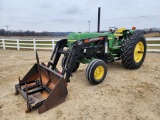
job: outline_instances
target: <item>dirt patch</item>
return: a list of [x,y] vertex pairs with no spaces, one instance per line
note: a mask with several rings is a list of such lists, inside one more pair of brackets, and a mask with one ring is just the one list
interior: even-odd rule
[[[73,75],[69,84],[68,89],[69,94],[68,94],[66,102],[40,115],[35,111],[31,113],[27,114],[25,112],[26,104],[24,100],[20,95],[14,97],[14,86],[18,81],[19,76],[22,78],[28,71],[36,61],[34,51],[27,51],[5,50],[0,49],[0,60],[1,64],[0,69],[0,119],[6,120],[11,119],[22,120],[20,119],[29,120],[36,119],[40,120],[49,119],[70,119],[68,120],[80,119],[89,120],[87,119],[102,120],[159,120],[160,118],[160,57],[160,53],[147,53],[145,61],[141,68],[136,70],[129,70],[123,68],[120,62],[111,63],[107,65],[108,67],[108,71],[107,76],[104,81],[100,84],[95,86],[89,84],[85,77],[85,70],[88,65],[81,64],[79,69]],[[51,51],[41,51],[37,53],[39,53],[40,61],[47,63],[51,55]],[[60,63],[58,66],[60,67]]]

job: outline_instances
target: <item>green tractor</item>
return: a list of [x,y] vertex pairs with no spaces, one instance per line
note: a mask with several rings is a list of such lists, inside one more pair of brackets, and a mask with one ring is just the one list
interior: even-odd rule
[[[139,68],[142,64],[145,58],[146,52],[146,41],[143,35],[139,34],[136,30],[128,30],[124,28],[117,29],[112,27],[108,32],[98,33],[72,33],[68,35],[68,39],[62,39],[58,41],[51,56],[50,60],[47,65],[43,64],[45,63],[39,64],[38,54],[36,54],[37,62],[24,77],[21,81],[19,77],[19,84],[15,85],[16,90],[15,94],[21,93],[27,103],[27,108],[26,112],[28,112],[35,108],[39,108],[37,110],[40,114],[51,108],[56,106],[61,103],[64,102],[68,93],[67,88],[68,82],[70,82],[70,77],[72,77],[72,73],[78,69],[80,64],[88,64],[86,71],[86,78],[90,83],[95,85],[101,83],[105,79],[107,72],[107,64],[110,62],[114,62],[120,59],[123,66],[128,69],[135,69]],[[62,54],[63,56],[61,63],[62,67],[62,71],[59,71],[56,66]]]
[[[66,77],[66,81],[71,81],[69,80],[71,73],[71,71],[74,72],[78,69],[80,63],[86,64],[87,62],[88,66],[86,70],[86,79],[92,84],[98,84],[102,82],[104,80],[107,73],[107,66],[106,64],[110,62],[114,62],[118,60],[121,60],[123,66],[128,69],[135,69],[139,68],[142,64],[144,60],[146,53],[146,41],[143,35],[139,34],[140,33],[135,31],[137,30],[128,30],[124,28],[116,29],[118,28],[112,27],[111,29],[110,27],[108,32],[98,33],[72,33],[68,35],[68,39],[61,40],[61,42],[56,44],[61,49],[59,54],[64,54],[64,56],[61,63],[62,63],[62,68],[65,70],[61,73],[69,73]],[[63,47],[67,47],[67,51],[63,51]]]
[[[143,35],[138,31],[134,29],[130,30],[124,28],[120,28],[110,27],[108,32],[78,33],[73,33],[69,34],[67,39],[62,39],[57,42],[52,54],[50,60],[46,66],[44,63],[40,64],[39,61],[37,51],[36,56],[37,62],[21,80],[19,77],[19,83],[15,85],[15,95],[18,95],[20,92],[27,103],[27,108],[26,112],[30,112],[33,109],[37,109],[38,113],[42,113],[60,104],[65,101],[68,93],[67,86],[70,81],[70,77],[72,77],[72,73],[78,69],[80,64],[88,64],[86,71],[86,79],[92,84],[96,85],[100,83],[105,79],[107,72],[107,63],[114,62],[120,59],[123,66],[128,69],[137,69],[142,65],[145,58],[146,52],[146,41]],[[57,64],[60,59],[61,55],[63,57],[61,61],[62,71],[57,70]]]

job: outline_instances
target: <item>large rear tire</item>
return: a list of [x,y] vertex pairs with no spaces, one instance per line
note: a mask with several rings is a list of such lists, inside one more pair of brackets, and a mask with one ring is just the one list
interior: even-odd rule
[[97,59],[92,61],[91,61],[88,66],[86,70],[86,79],[92,84],[96,85],[100,83],[105,79],[107,72],[107,67],[105,62],[99,59]]
[[143,35],[133,35],[123,42],[121,50],[121,57],[122,61],[121,61],[123,66],[128,69],[136,69],[140,67],[143,63],[146,55],[146,41]]

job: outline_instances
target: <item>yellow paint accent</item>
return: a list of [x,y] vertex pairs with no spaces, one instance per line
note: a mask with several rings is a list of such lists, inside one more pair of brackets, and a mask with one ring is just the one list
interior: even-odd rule
[[73,42],[78,41],[76,40],[68,40],[66,41]]
[[123,35],[122,32],[127,29],[125,28],[120,28],[116,31],[115,31],[114,35],[117,36],[122,36]]
[[127,29],[125,28],[120,28],[115,32],[121,33],[125,30]]
[[111,40],[112,38],[113,37],[109,37],[108,40]]
[[142,59],[144,52],[144,44],[142,42],[138,42],[136,46],[135,45],[134,54],[134,59],[136,63],[140,62]]
[[99,66],[95,69],[94,74],[94,78],[97,80],[99,80],[103,77],[104,73],[104,67],[103,66]]
[[122,36],[124,34],[113,34],[116,36]]

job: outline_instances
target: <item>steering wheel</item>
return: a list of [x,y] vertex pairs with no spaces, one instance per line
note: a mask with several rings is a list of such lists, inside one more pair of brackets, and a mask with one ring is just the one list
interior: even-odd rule
[[109,31],[113,33],[117,30],[119,29],[115,27],[109,27]]

